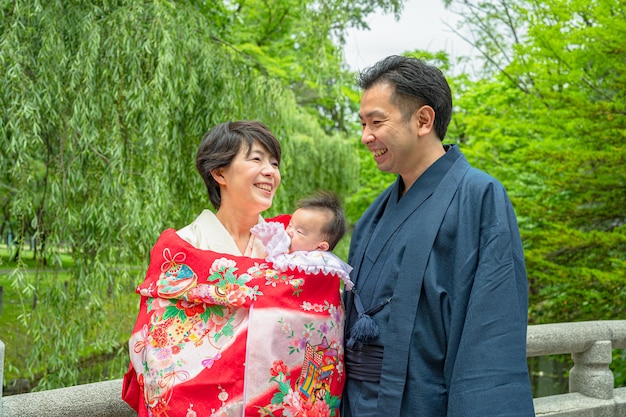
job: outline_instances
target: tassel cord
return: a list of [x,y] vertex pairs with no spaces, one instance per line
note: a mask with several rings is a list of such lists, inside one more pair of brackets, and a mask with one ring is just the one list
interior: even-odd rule
[[372,317],[374,315],[383,309],[385,305],[391,301],[392,297],[389,298],[378,305],[365,311],[364,310],[361,299],[357,292],[353,289],[355,307],[357,311],[358,317],[350,330],[350,337],[346,344],[351,349],[357,342],[359,345],[374,340],[379,334],[379,329]]

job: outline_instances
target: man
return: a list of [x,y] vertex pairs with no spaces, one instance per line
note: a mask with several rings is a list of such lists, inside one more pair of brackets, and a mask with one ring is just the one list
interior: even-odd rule
[[450,88],[440,70],[414,58],[390,56],[364,71],[359,77],[359,86],[364,90],[361,100],[362,143],[367,146],[380,170],[398,174],[397,180],[375,200],[355,226],[348,261],[353,268],[354,289],[346,293],[347,329],[345,354],[347,377],[342,406],[342,417],[499,416],[532,417],[534,412],[526,358],[527,300],[527,281],[521,241],[514,211],[505,190],[497,180],[470,166],[457,147],[442,144],[451,117],[452,103]]

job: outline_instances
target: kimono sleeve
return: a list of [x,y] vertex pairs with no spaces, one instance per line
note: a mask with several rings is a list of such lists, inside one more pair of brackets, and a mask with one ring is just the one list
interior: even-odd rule
[[526,356],[527,312],[527,282],[521,242],[513,209],[504,189],[493,184],[482,198],[480,243],[478,260],[467,302],[467,310],[449,388],[448,416],[534,416],[532,397],[529,380]]

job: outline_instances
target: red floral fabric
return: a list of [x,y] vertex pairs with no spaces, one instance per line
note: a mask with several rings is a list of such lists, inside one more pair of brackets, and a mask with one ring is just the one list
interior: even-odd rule
[[313,275],[297,271],[279,272],[263,259],[240,257],[197,249],[179,237],[172,228],[162,233],[151,252],[151,260],[145,280],[136,289],[141,296],[140,309],[129,344],[131,365],[124,379],[123,398],[142,416],[276,416],[327,417],[339,415],[339,404],[344,383],[343,346],[344,310],[341,299],[339,277],[321,274]]

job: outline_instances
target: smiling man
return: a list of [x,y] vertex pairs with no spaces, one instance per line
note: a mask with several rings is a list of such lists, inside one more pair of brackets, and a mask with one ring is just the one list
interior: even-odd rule
[[398,174],[397,180],[375,200],[357,223],[351,241],[349,264],[353,266],[352,279],[356,286],[345,297],[347,314],[345,355],[347,376],[342,406],[342,417],[448,416],[485,417],[507,416],[534,417],[533,403],[526,361],[527,281],[522,246],[515,214],[505,189],[497,180],[470,166],[458,147],[442,144],[451,118],[452,102],[450,87],[440,70],[414,58],[391,56],[360,73],[359,85],[363,90],[360,111],[362,130],[361,141],[370,151],[380,171]]

